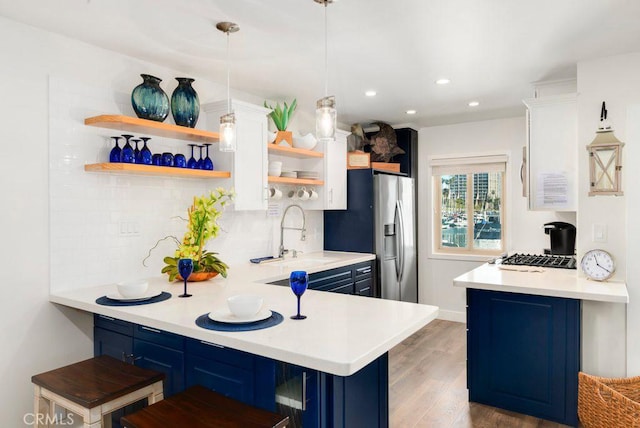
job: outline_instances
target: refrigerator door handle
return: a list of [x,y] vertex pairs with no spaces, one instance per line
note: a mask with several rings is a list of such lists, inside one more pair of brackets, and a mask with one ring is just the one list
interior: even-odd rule
[[400,261],[400,265],[398,277],[398,282],[401,283],[402,282],[405,265],[405,252],[404,248],[405,242],[404,212],[401,201],[396,201],[396,214],[398,218],[399,228],[399,233],[396,234],[398,241],[398,248],[397,257]]

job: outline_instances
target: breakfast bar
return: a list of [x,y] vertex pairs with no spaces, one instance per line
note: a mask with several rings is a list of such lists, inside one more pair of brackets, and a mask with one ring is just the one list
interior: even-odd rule
[[454,279],[454,286],[467,288],[467,372],[469,400],[574,426],[578,425],[577,410],[578,375],[581,365],[580,347],[581,327],[581,301],[586,300],[628,304],[629,298],[625,282],[595,282],[582,277],[573,269],[539,268],[534,270],[524,267],[503,266],[498,263],[483,265]]
[[[182,283],[168,283],[165,278],[149,278],[150,289],[170,293],[173,297],[162,302],[132,306],[106,306],[95,303],[97,299],[115,291],[115,284],[111,284],[52,294],[50,301],[95,314],[94,342],[96,354],[108,353],[143,366],[168,371],[165,390],[168,396],[194,384],[202,384],[246,403],[271,410],[289,407],[297,411],[302,426],[355,426],[349,423],[367,421],[368,426],[388,427],[388,370],[387,351],[436,318],[438,307],[313,290],[307,290],[302,297],[301,310],[308,317],[302,321],[289,319],[296,311],[296,298],[288,287],[270,284],[287,278],[291,270],[303,268],[312,273],[373,259],[373,255],[366,254],[322,252],[284,262],[233,267],[228,278],[189,284],[190,298],[177,298],[182,291]],[[239,294],[256,294],[263,297],[265,308],[282,315],[282,322],[272,327],[249,331],[213,331],[196,326],[196,318],[227,306],[226,298]]]

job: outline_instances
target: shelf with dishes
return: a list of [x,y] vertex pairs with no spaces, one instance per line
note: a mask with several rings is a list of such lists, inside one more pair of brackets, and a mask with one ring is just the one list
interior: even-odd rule
[[224,178],[228,178],[232,175],[228,171],[206,170],[186,168],[172,167],[127,163],[114,163],[109,162],[105,163],[89,164],[84,166],[85,171],[90,172],[113,173],[159,176],[168,176],[188,178],[204,178],[209,179]]
[[271,183],[278,184],[301,185],[305,185],[324,186],[324,180],[305,178],[299,178],[276,176],[268,176],[268,182]]
[[136,133],[140,133],[169,138],[196,142],[201,143],[213,143],[219,141],[219,133],[198,129],[133,117],[121,115],[100,115],[84,119],[85,126],[86,125]]

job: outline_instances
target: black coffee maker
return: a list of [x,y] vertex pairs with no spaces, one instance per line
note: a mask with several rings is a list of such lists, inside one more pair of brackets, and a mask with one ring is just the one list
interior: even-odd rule
[[551,222],[544,225],[545,234],[550,235],[550,249],[544,249],[545,254],[560,255],[568,255],[573,256],[575,252],[576,227],[574,225],[564,222]]

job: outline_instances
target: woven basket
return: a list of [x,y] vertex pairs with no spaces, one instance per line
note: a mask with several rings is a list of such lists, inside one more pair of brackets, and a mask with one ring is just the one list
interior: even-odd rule
[[606,378],[598,377],[579,372],[578,411],[579,419],[585,428],[640,428],[640,376],[626,379]]

